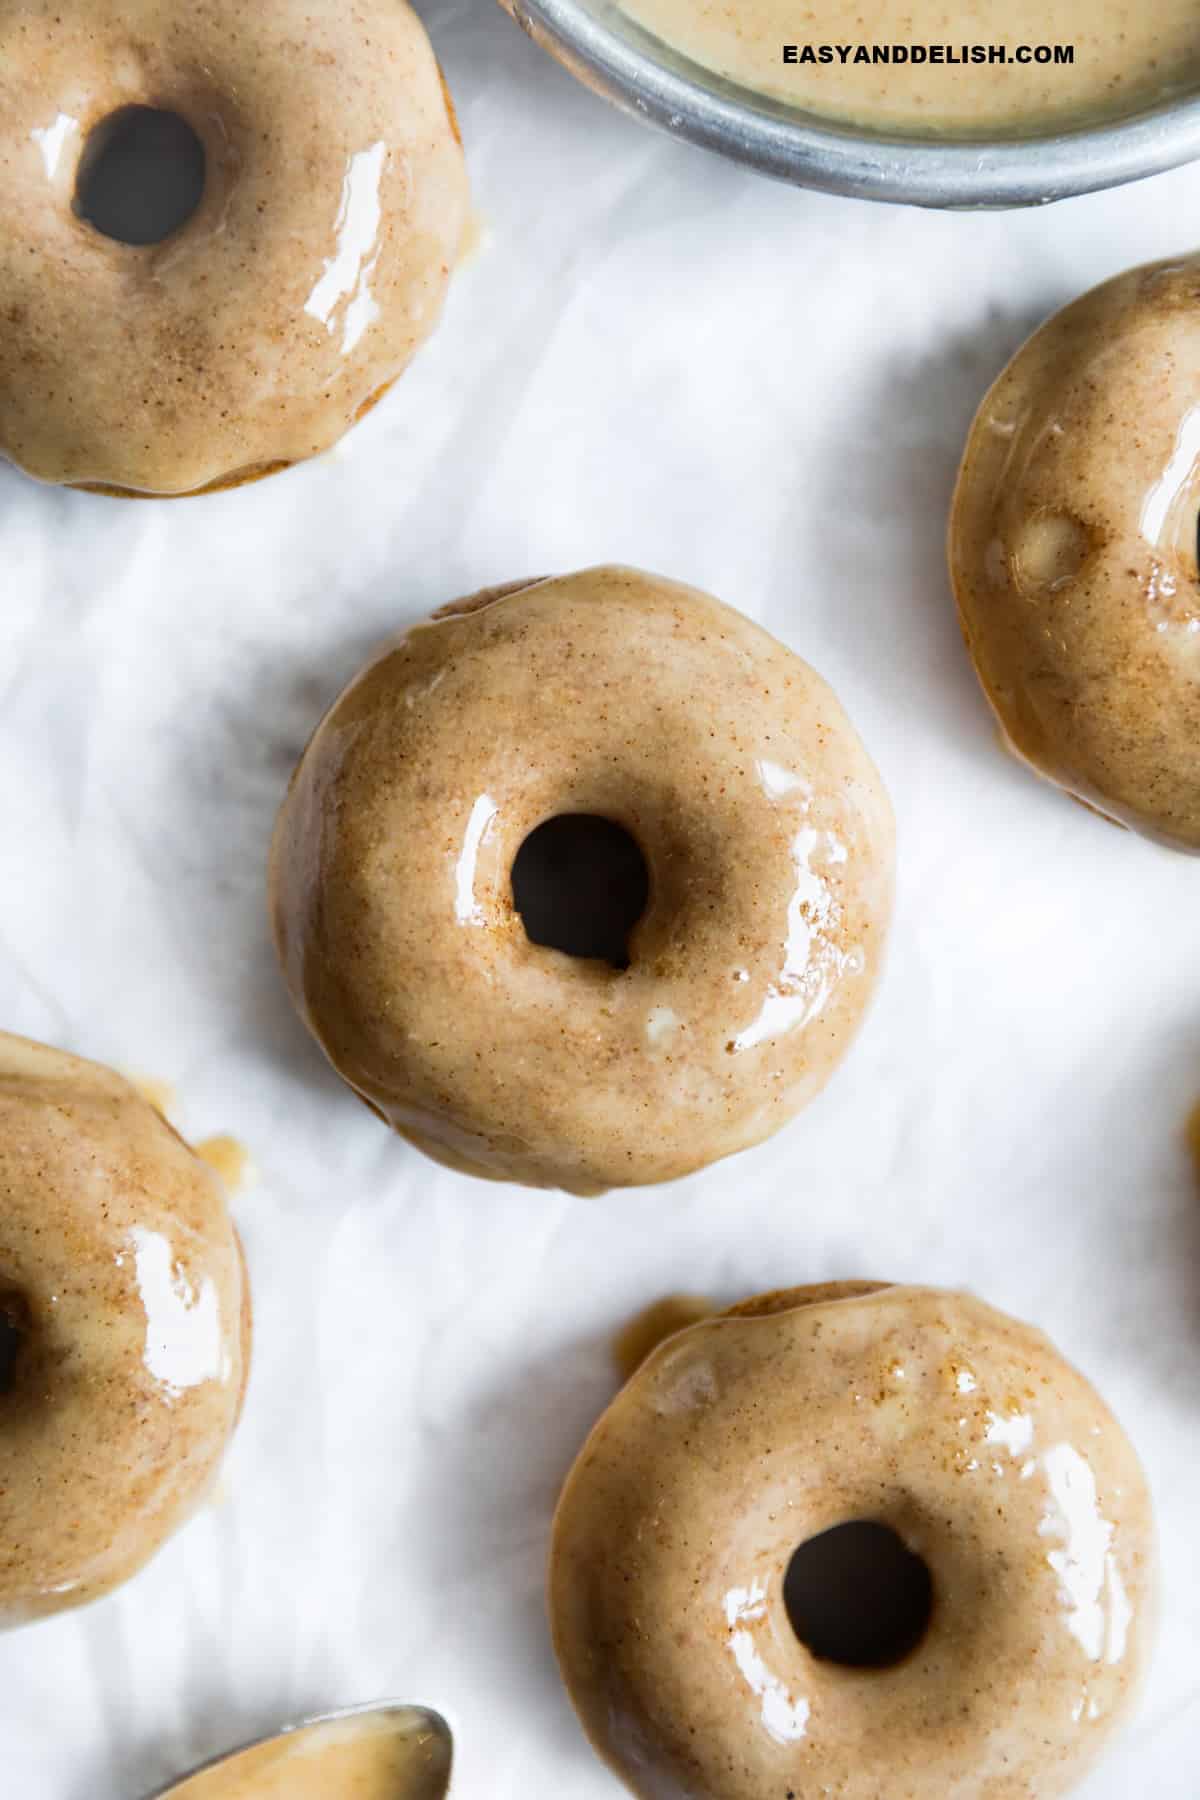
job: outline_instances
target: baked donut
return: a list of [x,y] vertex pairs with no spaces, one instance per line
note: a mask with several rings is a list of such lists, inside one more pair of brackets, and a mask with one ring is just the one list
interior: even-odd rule
[[582,1193],[672,1179],[767,1137],[816,1094],[846,1051],[879,969],[892,892],[893,830],[890,809],[873,766],[827,685],[760,627],[696,590],[632,570],[611,567],[494,591],[452,607],[383,650],[336,701],[305,751],[276,824],[271,873],[273,925],[286,980],[299,1011],[338,1072],[390,1124],[432,1157],[473,1174]]
[[1200,430],[1195,377],[1200,351],[1200,255],[1135,270],[1103,285],[1060,312],[1018,353],[983,402],[968,441],[950,522],[949,559],[963,627],[979,677],[1012,748],[1040,773],[1112,819],[1174,847],[1200,852]]
[[131,1577],[185,1520],[211,1485],[240,1411],[249,1364],[250,1310],[240,1247],[218,1178],[138,1091],[111,1070],[42,1045],[0,1034],[0,1627],[16,1626],[99,1597]]
[[549,1608],[561,1672],[592,1744],[634,1793],[650,1800],[807,1800],[949,1800],[1051,1800],[1078,1782],[1131,1702],[1152,1632],[1155,1549],[1150,1500],[1135,1454],[1101,1399],[1041,1334],[962,1294],[855,1282],[772,1295],[686,1329],[656,1349],[598,1422],[566,1482],[554,1523],[549,1576]]
[[[0,373],[0,452],[38,479],[143,494],[178,495],[246,481],[328,449],[400,374],[435,324],[466,225],[468,185],[453,112],[424,29],[404,0],[280,0],[261,6],[211,0],[176,7],[159,0],[0,0]],[[107,229],[142,238],[166,225],[146,203],[166,154],[196,209],[161,241],[118,241]]]

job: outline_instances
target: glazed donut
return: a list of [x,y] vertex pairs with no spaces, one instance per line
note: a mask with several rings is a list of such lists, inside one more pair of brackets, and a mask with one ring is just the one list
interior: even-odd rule
[[1051,1800],[1079,1781],[1130,1704],[1152,1635],[1155,1546],[1149,1495],[1133,1450],[1099,1397],[1042,1335],[961,1293],[857,1283],[776,1294],[684,1330],[655,1350],[596,1425],[566,1482],[553,1527],[548,1597],[557,1656],[571,1697],[594,1747],[634,1793],[648,1800],[774,1800],[832,1795],[850,1800]]
[[239,1245],[218,1178],[139,1092],[111,1070],[21,1038],[0,1034],[0,1559],[0,1626],[16,1626],[99,1597],[131,1577],[187,1518],[210,1486],[239,1416],[249,1364],[249,1295]]
[[1197,565],[1200,510],[1200,445],[1194,373],[1200,352],[1200,256],[1132,271],[1102,286],[1059,313],[1020,351],[986,397],[971,430],[953,507],[948,554],[964,632],[981,682],[1011,746],[1034,769],[1108,817],[1174,847],[1200,852],[1200,572]]
[[[758,626],[698,591],[628,569],[605,568],[486,593],[407,633],[369,664],[330,710],[304,754],[276,824],[271,873],[273,924],[286,980],[299,1011],[338,1072],[377,1112],[427,1154],[469,1173],[584,1193],[675,1178],[767,1137],[818,1092],[848,1047],[880,968],[892,887],[892,816],[877,775],[829,688]],[[562,893],[578,948],[542,917],[546,899]]]
[[[0,452],[40,480],[143,494],[182,494],[250,479],[327,450],[403,370],[435,324],[464,232],[468,194],[462,152],[447,94],[423,28],[404,0],[279,0],[266,7],[211,0],[176,7],[159,0],[91,0],[83,7],[54,0],[0,0],[0,403]],[[195,160],[198,204],[186,222],[159,243],[119,241],[96,227],[90,194],[105,156],[119,156],[165,116]]]

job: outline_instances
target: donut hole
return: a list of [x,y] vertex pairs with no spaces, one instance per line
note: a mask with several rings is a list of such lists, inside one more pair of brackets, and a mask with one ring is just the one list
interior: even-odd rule
[[145,246],[161,242],[179,230],[199,207],[206,184],[206,158],[202,142],[188,122],[173,112],[133,104],[120,109],[101,121],[88,136],[78,167],[74,204],[75,214],[106,237],[128,245]]
[[30,1322],[28,1308],[22,1297],[15,1291],[0,1289],[0,1395],[9,1392],[15,1384],[22,1347],[29,1332]]
[[649,897],[649,873],[642,851],[630,833],[610,819],[590,814],[559,814],[542,823],[523,840],[511,870],[513,903],[530,941],[577,958],[604,962],[619,971],[629,968],[629,936],[645,911]]
[[894,1667],[915,1650],[929,1626],[933,1608],[933,1582],[928,1566],[891,1528],[873,1521],[852,1521],[827,1530],[801,1544],[790,1559],[783,1586],[784,1605],[794,1633],[815,1658],[852,1668],[879,1669]]

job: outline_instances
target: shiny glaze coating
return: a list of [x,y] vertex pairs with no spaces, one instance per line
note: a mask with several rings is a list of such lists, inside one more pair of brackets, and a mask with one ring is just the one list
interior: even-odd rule
[[[403,0],[284,0],[262,8],[211,0],[175,7],[158,0],[90,0],[86,7],[49,0],[0,0],[0,222],[0,409],[0,452],[41,480],[174,495],[250,478],[326,450],[402,371],[436,322],[467,219],[467,185],[461,148],[438,68],[422,26]],[[183,227],[159,244],[137,248],[105,237],[73,212],[76,172],[91,129],[129,104],[156,107],[185,117],[205,147],[207,178],[201,205]]]
[[[1072,1789],[1130,1704],[1152,1632],[1155,1547],[1149,1496],[1133,1450],[1097,1394],[1041,1334],[960,1293],[859,1283],[775,1294],[673,1336],[651,1356],[598,1422],[566,1482],[554,1525],[548,1594],[556,1648],[566,1685],[596,1750],[643,1800],[882,1800],[1049,1800]],[[826,1529],[857,1519],[889,1525],[933,1576],[934,1614],[915,1651],[892,1668],[860,1670],[814,1659],[791,1628],[781,1588],[794,1549]]]
[[[337,1070],[390,1123],[433,1157],[479,1175],[582,1192],[673,1179],[768,1136],[818,1092],[847,1048],[878,973],[891,899],[893,819],[875,771],[830,690],[807,666],[755,624],[698,591],[628,569],[601,568],[463,602],[389,646],[338,699],[309,744],[278,819],[272,859],[272,915],[283,968],[296,1005]],[[650,873],[650,901],[630,940],[631,967],[625,972],[530,943],[512,900],[511,868],[522,841],[540,822],[568,812],[611,818],[638,841]]]
[[449,1789],[452,1753],[450,1737],[442,1721],[418,1708],[393,1707],[340,1715],[310,1723],[222,1759],[171,1788],[159,1800],[443,1800]]
[[1013,749],[1043,775],[1107,816],[1173,847],[1200,852],[1200,572],[1196,563],[1200,494],[1200,256],[1135,270],[1099,287],[1058,314],[1020,351],[983,402],[969,438],[951,519],[949,557],[964,632],[982,684]]
[[110,1070],[24,1039],[0,1036],[0,1308],[21,1326],[10,1379],[0,1391],[0,1625],[11,1627],[97,1598],[132,1576],[188,1516],[210,1487],[240,1411],[249,1362],[249,1293],[238,1242],[219,1180],[134,1087]]

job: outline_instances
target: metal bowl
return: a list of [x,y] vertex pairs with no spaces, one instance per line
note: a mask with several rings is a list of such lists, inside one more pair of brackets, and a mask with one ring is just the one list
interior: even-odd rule
[[765,97],[710,72],[672,50],[619,11],[613,0],[500,0],[518,23],[542,46],[587,85],[645,122],[792,184],[849,196],[943,208],[998,208],[1034,205],[1124,184],[1200,157],[1200,94],[1174,98],[1154,108],[1091,127],[1037,137],[976,141],[879,134],[833,123]]

